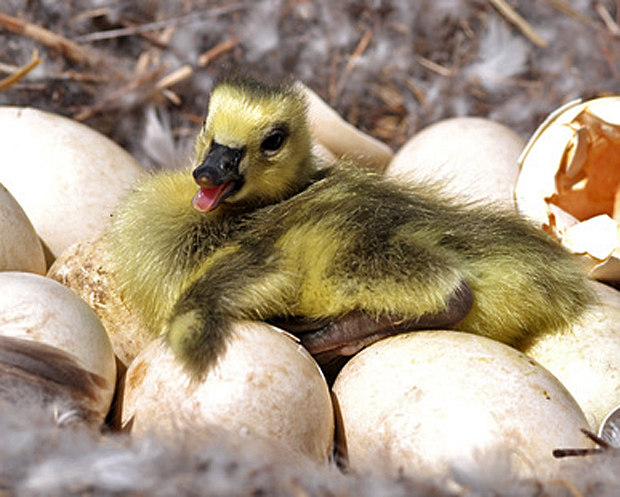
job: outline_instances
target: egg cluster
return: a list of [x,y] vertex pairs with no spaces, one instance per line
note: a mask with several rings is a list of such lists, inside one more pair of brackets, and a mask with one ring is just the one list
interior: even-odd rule
[[[192,379],[175,360],[163,339],[152,334],[124,303],[110,267],[102,237],[117,203],[145,172],[128,154],[104,137],[77,122],[31,109],[0,107],[0,138],[6,143],[0,179],[0,402],[28,399],[42,407],[53,405],[59,424],[83,422],[94,427],[131,430],[135,436],[154,431],[167,438],[186,430],[226,429],[245,440],[274,445],[321,462],[333,459],[355,471],[396,475],[404,473],[443,476],[489,461],[489,455],[505,457],[526,474],[552,474],[557,470],[553,449],[591,446],[581,430],[597,431],[620,401],[620,293],[596,280],[589,282],[599,302],[567,330],[540,338],[523,352],[483,337],[447,330],[420,331],[380,340],[351,358],[330,386],[312,357],[293,336],[264,323],[240,323],[224,356],[204,380]],[[617,98],[565,110],[546,123],[527,146],[511,129],[480,117],[443,120],[418,133],[395,155],[385,146],[346,124],[313,93],[302,87],[309,94],[309,116],[317,151],[326,158],[363,155],[366,166],[407,181],[439,181],[455,196],[473,202],[490,201],[521,212],[592,262],[592,277],[619,282],[618,257],[618,165],[587,156],[605,157],[601,143],[617,147],[620,125],[603,109],[617,106]],[[604,250],[577,247],[566,233],[593,217],[605,220],[605,235],[586,231],[581,238],[604,239]],[[613,200],[592,212],[584,207],[589,196]],[[545,168],[535,165],[542,153]]]

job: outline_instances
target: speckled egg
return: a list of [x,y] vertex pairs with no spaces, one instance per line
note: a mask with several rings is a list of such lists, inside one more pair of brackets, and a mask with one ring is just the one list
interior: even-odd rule
[[448,331],[427,331],[400,335],[377,342],[354,357],[344,368],[336,379],[333,389],[342,420],[342,429],[338,436],[352,470],[365,472],[450,477],[454,468],[468,466],[483,469],[488,457],[508,457],[516,467],[528,471],[552,471],[556,462],[551,453],[557,447],[579,447],[588,445],[580,429],[589,427],[586,418],[573,398],[554,376],[529,357],[503,344],[477,335]]
[[0,107],[0,147],[3,151],[3,158],[0,164],[0,180],[22,206],[39,235],[54,255],[58,255],[67,247],[81,240],[102,233],[111,212],[120,198],[143,173],[142,168],[125,150],[100,133],[71,119],[32,108],[10,107]]
[[237,323],[224,355],[203,380],[193,381],[178,363],[163,339],[152,342],[133,362],[127,372],[124,396],[123,424],[131,423],[134,433],[153,431],[164,433],[179,433],[185,430],[207,429],[211,426],[223,427],[240,436],[274,441],[319,461],[326,461],[333,442],[334,423],[330,393],[318,366],[306,350],[289,336],[268,325],[259,323]]

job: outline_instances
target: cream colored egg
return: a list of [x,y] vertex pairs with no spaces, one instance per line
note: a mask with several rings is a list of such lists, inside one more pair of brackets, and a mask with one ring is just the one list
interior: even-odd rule
[[0,271],[23,271],[44,274],[46,270],[46,264],[43,249],[39,239],[30,221],[19,204],[5,187],[0,182]]
[[84,300],[95,312],[108,332],[115,354],[123,364],[129,365],[148,343],[155,338],[156,334],[149,330],[135,313],[130,312],[120,295],[118,287],[110,270],[107,251],[102,237],[92,240],[87,240],[74,244],[63,252],[49,269],[47,276],[61,283],[72,290]]
[[537,361],[556,376],[572,394],[586,414],[592,427],[599,427],[606,415],[620,404],[620,292],[601,283],[591,282],[599,302],[572,326],[562,332],[541,337],[532,345],[525,350],[526,354]]
[[400,335],[377,342],[354,357],[344,368],[335,381],[333,392],[342,417],[342,432],[338,438],[345,444],[351,470],[380,473],[449,478],[454,467],[479,467],[480,471],[496,457],[510,457],[517,469],[553,472],[556,463],[551,452],[556,448],[588,446],[580,428],[590,428],[578,405],[562,385],[547,371],[531,359],[504,344],[472,334],[446,331],[427,331]]
[[208,430],[210,426],[224,427],[237,435],[274,441],[320,461],[325,461],[332,446],[334,426],[331,400],[329,390],[317,365],[308,353],[290,337],[265,324],[253,323],[239,323],[224,355],[205,379],[197,383],[191,381],[161,338],[151,343],[134,361],[128,369],[125,384],[123,415],[124,425],[131,421],[134,433],[143,433],[149,431],[172,434],[185,430]]
[[411,138],[396,154],[387,169],[386,174],[390,176],[399,177],[412,181],[429,181],[444,187],[459,198],[466,200],[492,200],[514,208],[514,190],[519,170],[517,161],[525,144],[524,140],[506,126],[485,118],[473,117],[460,117],[442,120],[422,130]]
[[308,104],[308,118],[311,132],[315,141],[315,152],[329,162],[338,159],[351,159],[366,168],[380,172],[384,171],[392,159],[394,155],[390,147],[378,140],[362,132],[346,121],[314,92],[302,83],[297,81],[296,86],[306,97]]
[[94,313],[79,297],[59,283],[40,275],[18,272],[1,272],[0,277],[0,334],[3,351],[0,356],[3,371],[18,372],[20,377],[40,376],[43,390],[48,388],[47,383],[66,386],[81,406],[90,411],[90,416],[101,422],[107,413],[114,393],[116,380],[116,361],[107,333]]
[[48,113],[32,108],[0,107],[0,148],[4,151],[0,167],[0,180],[22,206],[38,233],[53,254],[57,256],[67,247],[83,239],[102,233],[111,212],[121,196],[142,173],[142,169],[126,151],[101,134],[82,124],[61,116]]

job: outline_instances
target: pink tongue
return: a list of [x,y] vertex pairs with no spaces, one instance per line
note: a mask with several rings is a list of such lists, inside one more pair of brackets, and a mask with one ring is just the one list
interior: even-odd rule
[[217,207],[220,199],[232,185],[229,183],[224,183],[226,184],[211,188],[201,187],[192,200],[192,204],[195,209],[200,212],[208,212]]

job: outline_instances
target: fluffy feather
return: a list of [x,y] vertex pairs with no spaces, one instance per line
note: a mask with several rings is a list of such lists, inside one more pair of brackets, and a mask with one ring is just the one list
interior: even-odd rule
[[342,474],[333,467],[321,466],[277,447],[270,448],[247,439],[238,439],[229,433],[206,432],[198,429],[178,434],[175,440],[166,441],[148,435],[142,438],[108,434],[103,436],[79,426],[58,427],[54,414],[55,406],[22,405],[0,400],[0,436],[3,441],[0,486],[6,495],[31,496],[75,496],[146,495],[150,496],[187,495],[221,496],[226,495],[330,496],[391,497],[424,495],[442,497],[503,495],[565,497],[571,495],[598,497],[615,496],[620,488],[617,452],[612,450],[595,456],[574,458],[558,462],[558,474],[536,477],[524,476],[504,458],[495,453],[480,454],[476,465],[454,467],[453,473],[431,483],[424,476],[391,478],[379,475]]
[[498,19],[490,19],[484,34],[480,41],[478,60],[473,64],[466,68],[466,73],[471,77],[479,80],[485,89],[489,91],[495,91],[504,84],[506,79],[517,76],[525,71],[529,49],[528,45],[522,38],[512,34],[509,28]]

